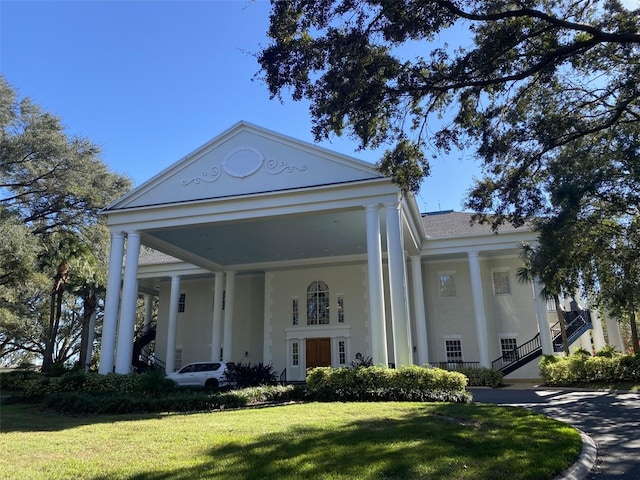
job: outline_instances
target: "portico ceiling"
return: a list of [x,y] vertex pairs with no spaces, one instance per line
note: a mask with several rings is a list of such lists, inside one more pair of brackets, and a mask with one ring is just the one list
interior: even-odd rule
[[[158,230],[146,231],[143,238],[145,243],[166,253],[180,258],[180,252],[189,252],[202,260],[201,266],[214,264],[224,268],[236,268],[243,270],[266,264],[275,267],[278,262],[288,265],[301,261],[318,258],[336,257],[336,261],[350,257],[365,255],[367,246],[365,213],[363,208],[350,210],[326,211],[303,214],[242,220],[211,224],[189,225]],[[383,251],[386,247],[386,240],[382,234]],[[382,218],[381,229],[385,231],[384,218]]]

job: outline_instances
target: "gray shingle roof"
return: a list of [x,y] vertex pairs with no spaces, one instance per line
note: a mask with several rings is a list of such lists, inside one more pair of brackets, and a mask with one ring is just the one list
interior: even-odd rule
[[[486,235],[490,235],[495,233],[489,224],[481,224],[471,221],[473,213],[467,212],[457,212],[449,210],[422,214],[422,218],[426,233],[430,238],[444,238],[465,236]],[[520,229],[527,230],[527,227],[521,227],[518,229],[509,224],[505,224],[500,227],[498,232],[512,232]]]

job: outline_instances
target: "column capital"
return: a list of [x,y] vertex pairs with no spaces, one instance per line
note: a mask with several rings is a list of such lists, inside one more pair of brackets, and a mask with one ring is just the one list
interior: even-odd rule
[[363,207],[367,212],[376,210],[375,211],[377,212],[379,210],[380,206],[380,204],[379,203],[375,203],[373,204],[369,204],[363,205]]
[[471,250],[466,252],[469,258],[478,257],[480,252],[479,250]]
[[396,200],[392,202],[385,202],[384,205],[388,210],[395,209],[399,210],[401,205],[401,204],[400,200]]

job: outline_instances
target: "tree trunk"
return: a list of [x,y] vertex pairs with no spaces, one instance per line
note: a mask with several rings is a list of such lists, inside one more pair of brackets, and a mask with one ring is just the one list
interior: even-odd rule
[[42,370],[45,374],[51,373],[51,368],[53,364],[53,356],[57,333],[62,313],[62,305],[63,295],[68,278],[68,264],[64,259],[58,267],[56,274],[53,279],[53,287],[51,293],[51,303],[50,310],[49,329],[46,341],[45,351]]
[[632,308],[629,315],[631,331],[631,339],[633,347],[633,351],[636,355],[640,354],[640,347],[638,335],[638,331],[636,321],[636,316],[635,309]]
[[43,373],[48,374],[51,372],[51,368],[53,361],[54,330],[56,306],[56,292],[52,290],[51,294],[49,324],[45,340],[45,350],[43,358],[42,371]]
[[89,329],[90,329],[91,318],[97,307],[97,298],[95,292],[87,293],[83,296],[83,306],[82,329],[79,362],[80,368],[84,369],[91,361],[90,355],[88,353],[90,333]]
[[564,315],[564,310],[560,303],[559,296],[555,294],[554,298],[554,302],[560,328],[561,334],[562,343],[565,356],[569,356],[569,345],[566,328],[566,323]]

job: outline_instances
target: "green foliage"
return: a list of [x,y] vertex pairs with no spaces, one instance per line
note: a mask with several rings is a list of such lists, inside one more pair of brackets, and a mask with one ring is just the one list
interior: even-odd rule
[[325,401],[446,401],[463,402],[471,400],[465,389],[468,380],[463,374],[439,369],[414,366],[391,369],[375,366],[364,368],[346,368],[318,367],[310,370],[307,375],[307,390],[311,399]]
[[503,382],[503,373],[497,370],[489,368],[463,368],[456,370],[463,374],[467,377],[469,386],[488,386],[494,388],[502,386]]
[[551,386],[570,386],[576,384],[601,383],[634,382],[640,382],[640,355],[620,355],[609,356],[596,356],[573,355],[567,357],[545,356],[540,363],[539,367],[544,383]]
[[41,374],[33,370],[23,369],[1,372],[0,375],[0,391],[23,391],[26,387],[26,385],[40,378]]
[[[415,190],[428,171],[426,157],[472,144],[486,165],[486,177],[472,192],[471,203],[482,211],[491,210],[514,220],[533,213],[544,204],[547,170],[541,166],[554,158],[556,150],[566,147],[568,153],[582,137],[618,131],[637,122],[639,92],[634,87],[639,74],[638,50],[640,43],[638,11],[630,12],[617,3],[601,1],[575,4],[565,1],[537,0],[524,5],[491,1],[392,2],[335,0],[273,2],[268,34],[272,42],[260,51],[257,58],[272,98],[290,92],[293,100],[310,100],[314,134],[317,139],[347,133],[359,141],[362,148],[375,148],[383,144],[391,145],[380,168],[393,177],[406,191]],[[451,40],[447,45],[432,42],[441,36]]]
[[618,352],[614,346],[610,345],[607,345],[595,353],[595,356],[599,356],[603,357],[612,358],[617,355],[621,355],[621,352]]
[[[78,354],[80,346],[81,317],[88,318],[96,305],[85,301],[101,291],[106,281],[106,271],[108,232],[98,214],[100,210],[130,189],[131,183],[126,177],[110,172],[99,156],[99,149],[87,139],[68,135],[60,119],[46,112],[26,98],[19,99],[17,91],[0,75],[0,287],[0,361],[9,365],[43,356],[43,369],[49,373],[53,363],[63,364]],[[51,295],[53,284],[56,297]]]
[[225,376],[232,386],[239,388],[244,388],[254,386],[267,385],[274,384],[277,380],[276,374],[272,365],[266,365],[261,362],[252,365],[249,361],[249,363],[238,363],[232,368],[225,372]]
[[47,394],[42,399],[41,404],[50,409],[66,414],[117,414],[134,413],[210,411],[237,408],[268,403],[279,403],[304,400],[306,394],[303,386],[272,386],[254,387],[222,393],[213,393],[200,390],[177,389],[169,388],[151,393],[147,387],[149,382],[160,380],[158,377],[141,378],[134,392],[124,391],[113,391],[62,390]]

